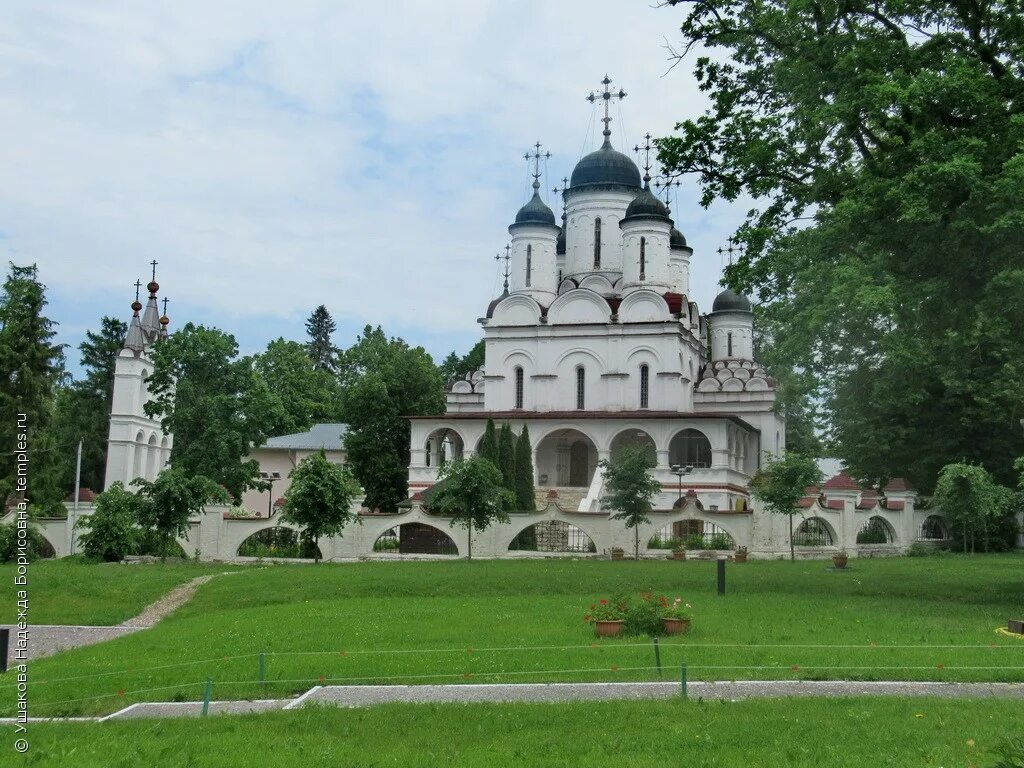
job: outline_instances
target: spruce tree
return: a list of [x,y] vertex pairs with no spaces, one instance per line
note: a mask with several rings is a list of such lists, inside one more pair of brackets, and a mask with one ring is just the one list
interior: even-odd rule
[[52,461],[56,451],[69,449],[55,444],[49,431],[55,388],[63,376],[63,354],[61,345],[50,343],[55,335],[54,322],[42,314],[46,305],[45,288],[39,281],[36,266],[22,267],[11,264],[0,298],[0,443],[5,447],[0,453],[0,500],[14,488],[16,455],[13,451],[17,441],[19,415],[24,414],[28,429],[29,457],[29,497],[32,502],[45,506],[60,502],[63,489],[35,487],[48,473],[39,471],[46,461]]
[[495,425],[492,419],[488,419],[485,428],[485,432],[481,441],[480,456],[489,460],[499,468],[498,447],[498,440]]
[[307,344],[307,348],[315,368],[335,374],[338,369],[338,357],[339,349],[332,343],[332,335],[336,330],[336,324],[326,307],[321,304],[315,309],[306,322],[306,329],[310,339]]
[[505,423],[500,429],[498,441],[499,451],[498,449],[499,468],[502,473],[504,485],[510,491],[514,489],[515,481],[515,467],[516,451],[515,438],[509,424]]
[[536,512],[536,505],[534,483],[534,468],[530,443],[527,426],[525,424],[516,443],[515,464],[515,476],[514,491],[516,499],[516,507],[519,511]]

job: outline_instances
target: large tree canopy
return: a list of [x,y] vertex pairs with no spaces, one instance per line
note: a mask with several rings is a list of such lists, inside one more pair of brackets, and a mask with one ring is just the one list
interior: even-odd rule
[[817,0],[699,0],[669,4],[688,9],[682,27],[687,53],[699,50],[694,73],[712,104],[703,116],[679,124],[677,135],[660,140],[660,158],[669,173],[696,175],[703,189],[703,203],[753,197],[757,203],[738,233],[747,251],[726,273],[730,286],[757,294],[763,303],[761,317],[779,362],[813,377],[810,394],[821,403],[826,433],[852,470],[871,479],[906,473],[923,488],[931,487],[942,464],[965,458],[982,463],[1005,482],[1012,459],[1024,450],[1019,420],[1024,414],[1024,335],[1024,199],[1022,84],[1024,21],[1013,3],[880,0],[834,3]]
[[371,509],[392,510],[407,497],[407,476],[410,457],[410,426],[407,416],[441,414],[444,409],[443,384],[437,367],[423,347],[411,347],[399,338],[388,338],[380,327],[366,326],[355,344],[341,354],[340,375],[342,386],[342,418],[350,426],[345,438],[346,453],[357,478],[365,491],[365,506]]
[[340,390],[337,380],[328,370],[315,364],[310,356],[306,345],[278,338],[270,343],[265,352],[256,356],[254,360],[255,369],[263,379],[272,394],[281,403],[274,413],[278,418],[276,422],[269,422],[264,426],[269,435],[280,435],[308,430],[315,423],[336,420],[339,410]]

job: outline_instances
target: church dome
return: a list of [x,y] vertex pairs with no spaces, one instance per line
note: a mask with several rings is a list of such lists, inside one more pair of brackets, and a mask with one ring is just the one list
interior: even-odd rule
[[669,216],[667,207],[650,191],[649,186],[645,186],[636,196],[626,209],[624,218],[627,219],[633,217],[656,217],[668,220]]
[[725,311],[735,311],[752,312],[752,307],[748,298],[727,288],[720,293],[714,300],[712,308],[714,312]]
[[613,149],[606,137],[604,145],[599,149],[586,155],[577,163],[571,175],[570,188],[577,188],[590,185],[609,184],[637,188],[641,187],[641,175],[635,163],[627,156]]
[[683,234],[673,225],[670,231],[670,248],[683,248],[687,247],[687,243]]
[[545,224],[556,225],[555,217],[552,211],[541,199],[536,187],[532,198],[520,209],[515,218],[515,224]]

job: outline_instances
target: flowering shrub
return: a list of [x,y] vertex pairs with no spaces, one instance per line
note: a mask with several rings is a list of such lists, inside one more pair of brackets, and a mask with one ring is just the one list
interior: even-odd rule
[[665,634],[663,619],[692,619],[692,606],[678,597],[671,600],[667,597],[649,592],[639,594],[639,599],[632,599],[628,597],[618,597],[610,599],[601,599],[590,607],[590,611],[584,617],[585,621],[592,623],[597,621],[614,620],[625,620],[624,633],[628,635],[642,635],[655,636]]

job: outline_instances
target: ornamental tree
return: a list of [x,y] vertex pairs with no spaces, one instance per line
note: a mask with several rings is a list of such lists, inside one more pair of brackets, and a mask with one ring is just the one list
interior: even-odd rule
[[361,491],[359,484],[347,466],[328,462],[324,451],[320,450],[302,460],[289,475],[291,484],[284,497],[282,520],[295,524],[302,530],[302,535],[314,545],[316,561],[320,558],[318,543],[322,537],[341,536],[344,527],[354,519],[358,521],[358,515],[352,512],[353,502],[357,499]]
[[536,511],[536,504],[534,480],[534,467],[531,446],[527,427],[525,424],[516,442],[515,455],[515,480],[513,489],[515,496],[517,510],[532,512]]
[[952,533],[962,539],[963,552],[967,554],[969,541],[971,553],[975,550],[976,540],[980,537],[984,551],[989,549],[988,533],[1011,502],[1012,491],[995,483],[990,473],[980,466],[964,463],[947,464],[941,471],[932,498],[932,503],[941,510],[951,527]]
[[754,495],[763,505],[766,510],[772,513],[788,515],[791,561],[795,561],[795,549],[793,541],[793,516],[796,511],[796,505],[805,494],[806,488],[821,483],[821,473],[814,458],[792,451],[787,451],[782,458],[770,459],[758,470],[751,482],[751,488]]
[[483,531],[495,522],[509,522],[509,517],[505,510],[514,500],[513,494],[504,487],[501,472],[489,459],[478,456],[472,458],[449,461],[442,467],[435,493],[430,504],[432,511],[451,517],[450,526],[461,525],[467,529],[467,560],[472,558],[472,540],[474,531]]
[[499,466],[499,454],[497,430],[494,421],[488,417],[483,437],[481,441],[479,455],[483,458],[490,460],[495,466]]
[[137,542],[139,532],[137,506],[139,497],[125,489],[122,483],[118,481],[105,491],[96,497],[94,512],[90,515],[81,517],[75,524],[75,528],[86,530],[78,537],[83,553],[88,559],[114,562],[122,560],[126,554],[132,551]]
[[133,508],[138,523],[143,529],[155,531],[160,540],[161,559],[165,559],[171,544],[177,536],[187,537],[190,517],[203,512],[205,505],[211,503],[226,504],[230,498],[228,492],[208,477],[190,474],[182,467],[169,467],[160,472],[153,482],[139,478],[131,482],[139,489]]
[[599,462],[599,470],[604,472],[605,486],[608,491],[601,501],[602,509],[615,511],[611,518],[624,521],[625,527],[634,529],[634,558],[639,560],[639,525],[650,522],[648,515],[652,509],[651,499],[661,491],[661,483],[654,478],[650,471],[656,464],[650,450],[643,446],[624,446],[610,460],[606,459]]
[[504,487],[513,493],[513,499],[510,503],[510,509],[514,507],[515,500],[514,492],[516,477],[516,441],[509,423],[504,423],[499,431],[498,449],[499,461],[498,466],[502,474],[503,483]]

